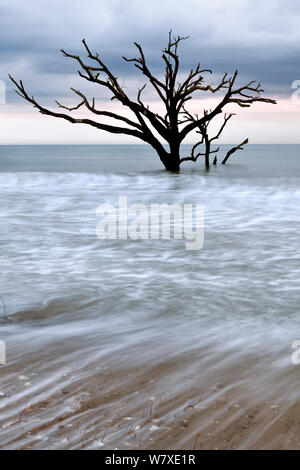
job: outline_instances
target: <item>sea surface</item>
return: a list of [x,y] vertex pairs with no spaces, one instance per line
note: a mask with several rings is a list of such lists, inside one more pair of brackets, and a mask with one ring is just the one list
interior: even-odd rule
[[[219,391],[234,408],[237,394],[239,399],[235,412],[227,416],[227,426],[240,406],[250,406],[248,401],[273,404],[272,413],[279,406],[286,410],[300,400],[300,366],[292,363],[292,343],[300,338],[300,265],[299,261],[300,229],[300,145],[250,145],[243,151],[232,156],[226,165],[217,165],[206,171],[202,162],[183,164],[181,173],[167,173],[150,147],[138,145],[115,146],[0,146],[0,294],[4,301],[8,318],[4,318],[0,302],[0,339],[6,343],[7,364],[0,367],[0,448],[159,448],[158,436],[172,439],[167,445],[182,447],[200,431],[194,427],[185,441],[180,432],[188,433],[190,416],[185,416],[186,407],[196,407],[197,397],[202,397],[204,407],[209,406],[212,390]],[[99,220],[96,211],[100,204],[118,204],[118,196],[126,196],[129,204],[200,204],[204,206],[204,244],[202,250],[186,251],[184,240],[113,240],[96,238],[96,227]],[[262,424],[260,437],[271,423]],[[178,424],[180,431],[174,434],[174,422]],[[240,447],[250,445],[245,438]]]

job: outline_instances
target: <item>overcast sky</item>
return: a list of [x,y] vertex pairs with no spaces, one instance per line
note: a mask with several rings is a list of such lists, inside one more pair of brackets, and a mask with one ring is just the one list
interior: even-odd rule
[[[0,143],[122,143],[135,141],[122,136],[117,137],[82,125],[75,126],[50,117],[42,116],[13,92],[13,86],[7,81],[7,74],[11,73],[16,78],[22,78],[29,92],[49,106],[53,106],[54,98],[67,103],[77,103],[68,88],[75,86],[97,98],[97,102],[103,109],[118,108],[98,86],[94,91],[79,79],[76,64],[69,59],[63,58],[59,51],[62,47],[70,52],[83,53],[81,39],[85,38],[92,49],[97,51],[131,93],[144,82],[132,65],[124,62],[121,57],[135,55],[133,41],[141,42],[153,70],[161,74],[161,50],[166,42],[168,31],[171,27],[175,34],[187,35],[191,38],[182,45],[181,74],[200,61],[202,66],[214,69],[217,78],[225,72],[231,73],[238,68],[240,83],[254,78],[261,82],[268,96],[278,98],[278,105],[257,104],[251,110],[231,109],[239,113],[224,135],[223,143],[235,143],[248,136],[251,143],[300,143],[300,107],[291,100],[292,82],[300,79],[300,2],[296,0],[262,0],[258,2],[247,0],[183,0],[147,0],[84,0],[0,0],[0,24],[1,44],[0,79],[6,83],[6,105],[0,105],[1,132]],[[199,94],[191,109],[200,113],[203,107],[215,104]],[[159,110],[159,104],[148,86],[145,92],[145,97],[154,109]]]

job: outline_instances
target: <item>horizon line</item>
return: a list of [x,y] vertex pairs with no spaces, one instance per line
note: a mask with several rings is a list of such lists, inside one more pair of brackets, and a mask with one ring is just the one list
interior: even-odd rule
[[[30,144],[26,143],[22,144],[4,144],[0,143],[0,147],[9,146],[121,146],[140,146],[152,148],[150,147],[152,146],[146,143],[144,144],[127,143],[121,144],[103,143],[97,144],[93,144],[81,143],[83,144],[57,143],[52,144],[46,143],[40,143],[42,144],[34,143]],[[299,143],[248,143],[246,148],[250,146],[267,145],[285,146],[292,145],[300,145],[300,141]],[[233,143],[221,143],[218,145],[236,145],[237,142]],[[181,146],[186,146],[195,145],[192,143],[187,143],[185,144],[181,144]],[[161,144],[166,146],[169,144]]]

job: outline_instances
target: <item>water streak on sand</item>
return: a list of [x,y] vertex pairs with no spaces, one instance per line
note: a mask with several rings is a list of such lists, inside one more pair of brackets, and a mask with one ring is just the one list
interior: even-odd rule
[[[237,159],[227,168],[216,167],[208,174],[187,170],[179,175],[171,175],[157,169],[146,157],[145,171],[129,171],[115,148],[110,155],[102,149],[105,172],[95,171],[94,149],[85,151],[85,171],[70,150],[43,150],[45,159],[27,155],[24,169],[19,163],[21,149],[8,159],[7,150],[0,152],[1,290],[12,322],[0,322],[0,338],[7,344],[7,366],[0,366],[0,448],[73,448],[300,448],[296,432],[299,413],[299,367],[291,363],[291,343],[300,337],[299,300],[299,236],[300,172],[289,170],[300,149],[290,148],[285,171],[279,171],[280,151],[270,147],[249,149],[243,164]],[[96,235],[96,208],[101,202],[117,203],[119,195],[126,195],[130,203],[197,203],[205,205],[205,246],[196,252],[185,251],[183,240],[97,240]],[[139,155],[131,156],[130,149],[118,150],[127,153],[134,167]],[[258,171],[264,151],[267,163],[262,172]],[[59,166],[60,152],[64,154],[66,169]],[[272,157],[276,160],[273,170],[268,170]]]

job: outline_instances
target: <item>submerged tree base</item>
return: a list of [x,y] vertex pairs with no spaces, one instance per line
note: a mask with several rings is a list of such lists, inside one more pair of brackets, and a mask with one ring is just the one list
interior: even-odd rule
[[161,159],[161,160],[164,165],[166,170],[172,172],[179,172],[180,170],[180,161],[178,158],[174,158],[171,156],[170,156],[166,159]]

